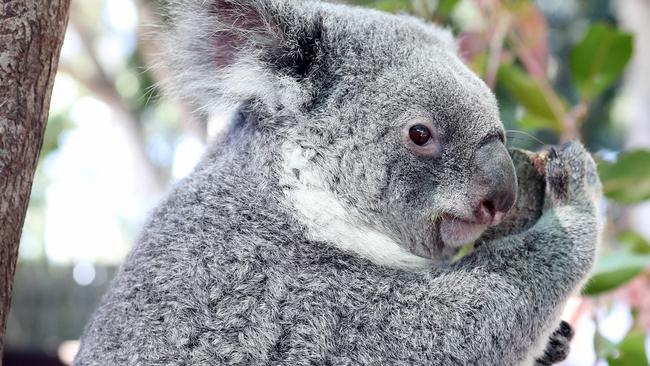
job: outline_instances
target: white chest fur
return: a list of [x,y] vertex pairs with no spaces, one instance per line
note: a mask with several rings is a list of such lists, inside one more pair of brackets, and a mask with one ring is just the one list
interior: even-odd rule
[[353,209],[345,206],[335,195],[325,187],[325,178],[313,162],[313,150],[305,149],[294,143],[286,143],[283,147],[283,172],[280,183],[286,187],[284,193],[298,215],[299,219],[307,226],[311,239],[329,242],[344,250],[354,252],[361,256],[366,258],[377,264],[408,269],[418,269],[428,267],[434,264],[431,260],[414,255],[402,247],[387,234],[360,219]]

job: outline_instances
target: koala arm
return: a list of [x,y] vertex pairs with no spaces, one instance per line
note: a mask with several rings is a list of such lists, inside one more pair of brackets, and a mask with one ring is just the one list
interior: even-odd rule
[[414,323],[402,326],[419,328],[426,327],[441,330],[433,333],[434,339],[432,362],[441,365],[500,365],[533,364],[535,357],[542,353],[547,337],[556,325],[559,312],[565,300],[579,288],[593,265],[598,241],[598,217],[596,205],[600,190],[593,161],[581,145],[574,143],[553,152],[546,168],[547,189],[545,206],[540,221],[524,232],[487,242],[465,258],[436,274],[424,275],[419,285],[431,289],[422,299],[410,296],[414,281],[401,281],[400,292],[395,298],[407,298],[410,305],[396,300],[393,310],[401,315],[394,322],[402,322],[414,318]]
[[[478,244],[522,232],[536,223],[542,214],[545,194],[545,162],[549,152],[548,150],[537,153],[513,148],[510,152],[515,167],[518,184],[517,198],[515,204],[510,210],[499,225],[492,227],[484,233]],[[570,351],[570,344],[573,334],[573,330],[569,324],[562,321],[548,339],[545,349],[539,352],[536,365],[551,365],[563,361],[568,355]]]

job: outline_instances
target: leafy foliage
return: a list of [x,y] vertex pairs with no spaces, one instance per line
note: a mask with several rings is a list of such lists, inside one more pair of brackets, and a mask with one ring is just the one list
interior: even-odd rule
[[631,252],[641,254],[650,254],[650,243],[642,236],[630,230],[627,230],[620,233],[618,237],[618,240],[622,248]]
[[535,80],[520,68],[514,65],[504,65],[500,66],[498,74],[498,80],[505,89],[510,93],[513,98],[525,108],[526,112],[519,120],[520,126],[527,130],[549,129],[557,133],[561,133],[563,126],[552,106]]
[[641,330],[635,330],[626,336],[626,337],[618,346],[618,352],[611,356],[607,357],[608,366],[648,366],[648,357],[645,350],[645,332]]
[[650,151],[644,150],[635,150],[621,154],[617,162],[613,163],[602,162],[599,166],[599,172],[603,185],[604,194],[611,199],[623,203],[630,204],[639,203],[650,198]]
[[620,251],[612,254],[601,256],[599,259],[594,272],[583,292],[586,295],[597,295],[611,290],[617,288],[631,280],[643,272],[646,267],[650,264],[650,255],[641,255],[631,252]]
[[570,64],[573,80],[582,97],[587,100],[591,100],[603,91],[619,78],[631,58],[633,49],[633,38],[631,34],[617,30],[610,26],[603,23],[598,23],[590,26],[581,42],[576,45],[572,52]]

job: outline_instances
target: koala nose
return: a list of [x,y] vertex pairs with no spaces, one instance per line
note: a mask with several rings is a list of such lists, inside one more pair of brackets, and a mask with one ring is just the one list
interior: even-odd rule
[[476,212],[477,220],[492,225],[496,225],[501,222],[506,213],[512,208],[516,199],[517,183],[516,176],[512,160],[505,147],[499,140],[480,147],[476,155],[476,174],[473,186],[474,192],[477,194],[475,203],[477,202]]
[[498,189],[487,198],[480,203],[479,209],[481,212],[479,216],[484,218],[483,221],[488,222],[492,226],[500,223],[505,215],[513,205],[515,200],[515,195],[513,190],[507,189],[507,187],[502,187]]

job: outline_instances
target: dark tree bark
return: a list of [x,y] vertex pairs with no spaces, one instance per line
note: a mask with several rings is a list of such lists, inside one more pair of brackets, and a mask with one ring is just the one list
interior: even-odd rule
[[69,0],[0,0],[0,355],[2,351],[4,335],[11,298],[13,279],[18,252],[18,247],[31,190],[34,173],[43,138],[53,83],[68,18]]

